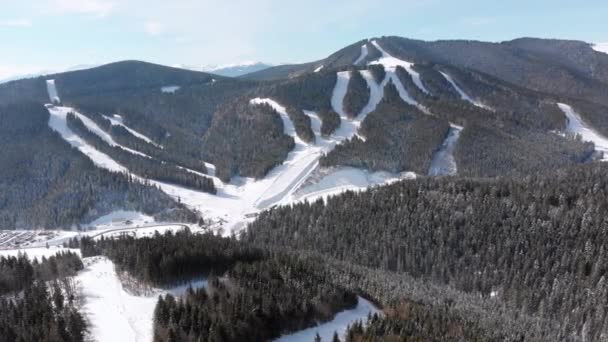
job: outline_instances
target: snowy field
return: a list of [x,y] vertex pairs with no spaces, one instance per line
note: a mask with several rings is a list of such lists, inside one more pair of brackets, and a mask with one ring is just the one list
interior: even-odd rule
[[564,112],[568,120],[566,131],[570,133],[580,135],[583,141],[593,142],[597,151],[605,153],[604,154],[602,161],[608,161],[608,139],[597,132],[593,128],[586,124],[577,112],[569,105],[562,103],[558,103],[559,108]]
[[275,340],[275,342],[309,342],[314,341],[317,332],[323,341],[331,341],[335,332],[337,332],[341,340],[344,341],[347,327],[358,321],[365,323],[369,314],[380,313],[380,312],[373,304],[361,297],[358,297],[358,305],[353,309],[344,311],[339,313],[331,321],[298,332],[293,334],[283,336]]

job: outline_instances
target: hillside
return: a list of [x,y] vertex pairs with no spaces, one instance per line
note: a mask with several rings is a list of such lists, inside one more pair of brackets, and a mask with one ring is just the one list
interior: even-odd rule
[[[319,61],[298,65],[273,67],[237,79],[134,61],[120,62],[89,69],[0,84],[0,101],[7,104],[60,102],[62,106],[49,106],[49,127],[92,160],[95,167],[129,174],[137,183],[157,188],[225,232],[241,230],[258,212],[281,204],[416,176],[460,176],[477,177],[520,176],[602,159],[602,152],[608,149],[608,108],[600,94],[606,82],[606,57],[580,42],[530,39],[526,38],[498,44],[466,41],[427,42],[395,37],[385,37],[356,42]],[[67,215],[74,222],[84,219],[84,211]],[[480,57],[485,62],[470,62]]]

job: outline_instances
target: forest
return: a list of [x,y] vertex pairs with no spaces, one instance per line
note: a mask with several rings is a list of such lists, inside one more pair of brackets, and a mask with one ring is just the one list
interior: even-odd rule
[[350,263],[426,280],[495,301],[500,299],[506,307],[549,322],[540,333],[558,339],[573,335],[595,341],[607,331],[605,311],[596,305],[606,293],[605,229],[607,222],[604,213],[608,207],[606,165],[592,164],[518,178],[480,179],[456,178],[435,179],[425,178],[404,182],[359,193],[351,192],[329,199],[326,206],[322,201],[294,205],[263,213],[249,228],[244,239],[258,244],[319,253]]
[[0,143],[3,151],[0,155],[0,199],[0,227],[4,229],[61,228],[77,228],[80,224],[89,222],[116,209],[140,211],[152,216],[163,217],[167,219],[192,221],[197,219],[195,214],[176,202],[156,188],[134,181],[127,175],[111,172],[95,167],[92,161],[72,147],[48,127],[49,113],[43,105],[27,102],[0,106]]
[[48,258],[30,260],[26,254],[21,254],[16,257],[0,257],[0,341],[14,341],[33,342],[37,341],[70,342],[84,342],[87,329],[87,322],[83,316],[78,310],[76,285],[71,277],[84,268],[79,256],[71,252],[64,252]]

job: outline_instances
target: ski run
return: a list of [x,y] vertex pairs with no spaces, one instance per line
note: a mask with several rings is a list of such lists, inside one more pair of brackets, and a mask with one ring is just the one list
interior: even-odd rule
[[585,123],[578,113],[569,105],[562,103],[558,103],[559,108],[563,111],[566,116],[568,121],[566,131],[571,134],[580,135],[583,141],[594,142],[596,151],[603,153],[602,161],[608,161],[608,139],[597,132]]

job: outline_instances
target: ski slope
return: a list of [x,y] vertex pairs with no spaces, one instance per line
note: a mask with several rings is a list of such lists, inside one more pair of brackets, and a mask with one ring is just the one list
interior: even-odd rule
[[321,71],[324,67],[324,65],[321,65],[315,69],[314,72],[317,73]]
[[474,105],[479,107],[486,108],[486,106],[475,100],[463,91],[456,83],[451,76],[446,73],[442,72],[440,72],[443,76],[452,86],[459,94],[462,100],[469,102]]
[[368,49],[367,44],[363,44],[361,47],[361,52],[359,57],[355,60],[353,64],[356,65],[358,65],[362,63],[368,55]]
[[451,124],[448,134],[438,151],[434,154],[428,174],[430,176],[440,176],[455,175],[457,172],[457,165],[453,153],[458,139],[462,130],[462,127]]
[[603,153],[604,154],[602,158],[603,161],[608,161],[608,139],[594,130],[593,128],[585,123],[577,112],[569,105],[562,103],[558,103],[559,108],[564,112],[568,120],[566,131],[573,134],[580,135],[583,141],[593,142],[595,145],[595,150]]
[[56,89],[55,80],[47,80],[46,82],[47,90],[49,97],[51,103],[59,103],[61,102]]
[[370,65],[374,64],[378,64],[383,65],[387,72],[390,70],[394,72],[396,67],[400,66],[404,68],[412,77],[413,81],[417,87],[427,94],[431,94],[424,86],[421,80],[419,73],[415,71],[412,67],[413,63],[402,60],[394,57],[387,53],[379,44],[375,39],[372,43],[381,53],[383,55],[377,60],[373,61],[369,63]]
[[357,305],[354,309],[342,311],[335,316],[333,320],[319,325],[315,327],[308,328],[292,334],[282,336],[274,341],[277,342],[309,342],[314,341],[317,332],[323,341],[331,341],[335,332],[337,332],[341,340],[344,341],[347,327],[358,321],[366,323],[368,315],[376,313],[381,314],[381,311],[379,310],[370,302],[359,296]]
[[163,93],[172,94],[179,90],[182,87],[175,85],[171,85],[169,86],[165,86],[161,87],[161,92]]
[[151,139],[145,135],[140,133],[124,124],[123,120],[121,119],[123,118],[118,115],[110,116],[103,115],[103,117],[110,121],[113,126],[121,126],[127,130],[130,133],[136,137],[142,140],[159,148],[162,148],[162,146],[156,143]]
[[113,263],[105,257],[92,257],[83,259],[86,269],[79,273],[75,278],[84,299],[82,310],[90,322],[90,335],[98,342],[132,341],[137,342],[147,342],[152,341],[153,333],[153,315],[158,296],[167,293],[178,295],[183,294],[190,284],[193,288],[207,286],[205,281],[199,280],[170,289],[152,289],[145,295],[135,295],[128,292],[124,289],[115,271]]

